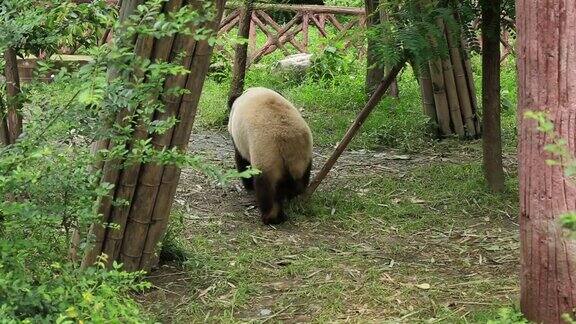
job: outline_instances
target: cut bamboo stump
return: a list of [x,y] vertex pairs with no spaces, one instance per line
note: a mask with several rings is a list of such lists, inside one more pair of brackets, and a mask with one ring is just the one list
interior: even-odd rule
[[[181,170],[173,165],[159,165],[154,163],[140,164],[128,164],[124,161],[106,161],[102,167],[102,181],[116,185],[110,194],[99,202],[99,212],[102,216],[101,222],[93,225],[90,231],[93,241],[82,262],[82,267],[91,266],[102,252],[107,255],[109,264],[116,260],[124,264],[124,269],[128,271],[143,270],[148,271],[157,263],[158,245],[165,233],[168,224],[170,212]],[[178,62],[191,72],[186,75],[169,76],[164,83],[165,90],[177,87],[189,90],[186,94],[169,94],[161,98],[165,105],[165,110],[155,112],[153,116],[143,116],[152,120],[165,120],[175,116],[179,121],[175,126],[162,134],[149,134],[144,127],[144,121],[140,120],[132,135],[132,139],[126,143],[108,143],[107,148],[117,145],[124,145],[129,149],[132,144],[143,139],[150,139],[154,147],[158,150],[175,148],[182,152],[186,151],[204,80],[208,70],[212,49],[207,40],[196,41],[193,35],[180,34],[173,37],[154,39],[147,37],[137,37],[134,53],[142,57],[158,61]],[[224,10],[225,0],[213,0],[216,12],[213,20],[207,23],[205,27],[216,33]],[[198,1],[170,0],[164,4],[163,13],[172,12],[188,4],[199,8],[203,5]],[[128,17],[143,0],[123,1],[120,11],[120,18]],[[123,124],[129,112],[123,111],[118,114],[115,122]],[[112,204],[117,199],[128,200],[129,204]],[[187,54],[182,58],[181,53]],[[112,227],[108,224],[117,225]]]

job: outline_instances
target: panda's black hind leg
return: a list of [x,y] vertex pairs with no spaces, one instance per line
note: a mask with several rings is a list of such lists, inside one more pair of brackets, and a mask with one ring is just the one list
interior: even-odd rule
[[279,224],[285,221],[287,218],[282,209],[282,205],[281,196],[279,195],[276,187],[265,174],[259,174],[254,179],[257,202],[260,210],[262,222],[267,225],[270,224]]
[[[235,151],[235,157],[236,165],[238,172],[242,172],[246,170],[249,165],[250,167],[250,162],[244,158],[242,156],[239,152],[235,145],[234,147]],[[254,179],[255,178],[252,177],[248,178],[241,178],[241,180],[245,189],[250,191],[254,190]]]

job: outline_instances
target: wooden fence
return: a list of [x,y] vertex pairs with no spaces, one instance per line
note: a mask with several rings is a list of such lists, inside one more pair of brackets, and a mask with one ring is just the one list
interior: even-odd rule
[[[330,23],[337,32],[336,39],[344,39],[351,28],[355,27],[366,28],[366,18],[364,8],[306,5],[293,5],[263,4],[254,4],[250,22],[249,43],[250,63],[256,63],[264,56],[272,53],[277,50],[281,50],[285,54],[290,54],[285,45],[290,44],[300,53],[307,53],[309,46],[309,34],[310,28],[316,28],[322,37],[328,38],[328,31],[327,27]],[[222,19],[219,30],[219,34],[227,33],[239,25],[241,14],[244,9],[241,5],[232,4],[227,7],[229,13]],[[291,20],[284,24],[276,22],[269,13],[274,12],[289,12],[294,14]],[[264,45],[257,49],[256,45],[257,29],[266,35],[267,39]],[[340,22],[341,16],[352,16],[348,22]],[[352,42],[348,39],[344,47],[352,46]],[[295,37],[299,34],[303,37],[299,40]]]

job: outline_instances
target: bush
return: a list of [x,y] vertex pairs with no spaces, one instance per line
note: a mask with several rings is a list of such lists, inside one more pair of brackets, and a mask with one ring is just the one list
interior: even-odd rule
[[46,322],[105,322],[116,321],[126,323],[141,321],[144,317],[137,304],[127,296],[130,291],[143,289],[149,287],[148,283],[138,281],[142,273],[128,273],[120,270],[120,266],[115,264],[113,270],[106,270],[102,261],[95,267],[89,268],[85,271],[75,269],[71,264],[55,262],[48,264],[48,260],[38,260],[38,256],[34,252],[34,247],[22,241],[13,244],[2,240],[0,244],[0,317],[3,321]]
[[[153,0],[138,9],[125,24],[115,26],[114,42],[106,46],[87,49],[93,58],[92,62],[73,72],[61,68],[51,84],[33,83],[26,85],[21,96],[24,103],[25,129],[16,144],[0,147],[0,321],[55,322],[141,322],[145,320],[136,303],[129,298],[129,292],[146,288],[148,284],[139,282],[141,273],[125,273],[117,263],[108,272],[104,266],[106,259],[101,258],[96,266],[82,270],[68,254],[72,232],[77,229],[83,238],[76,252],[82,253],[91,241],[86,232],[89,224],[98,220],[98,202],[112,191],[113,184],[102,182],[96,164],[112,161],[126,161],[125,167],[132,163],[157,163],[196,167],[222,181],[237,175],[236,171],[225,174],[201,161],[200,157],[192,157],[175,150],[156,150],[149,139],[131,140],[136,127],[143,127],[151,134],[165,132],[178,121],[174,118],[153,122],[149,118],[165,109],[160,97],[183,89],[164,89],[164,81],[169,76],[187,73],[181,65],[162,62],[152,62],[134,54],[133,40],[136,36],[157,38],[171,36],[205,20],[203,12],[186,7],[173,15],[161,15],[163,0]],[[35,20],[26,19],[30,9],[36,14],[41,7],[31,6],[28,1],[10,0],[10,5],[21,5],[20,9],[2,13],[3,17],[22,25],[24,32],[9,40],[0,38],[0,53],[8,46],[31,52],[32,47],[17,47],[18,43],[35,44],[33,31],[38,30]],[[114,144],[109,150],[101,150],[95,156],[89,146],[97,140],[107,140]],[[114,123],[120,111],[126,112],[126,118]],[[118,77],[109,79],[107,72],[113,69]],[[49,3],[62,3],[62,8],[68,8],[64,1],[50,0]],[[127,201],[113,200],[117,207]],[[40,27],[52,26],[41,20]],[[81,20],[67,23],[81,25]],[[0,100],[7,97],[0,91]],[[207,32],[198,28],[198,34]]]

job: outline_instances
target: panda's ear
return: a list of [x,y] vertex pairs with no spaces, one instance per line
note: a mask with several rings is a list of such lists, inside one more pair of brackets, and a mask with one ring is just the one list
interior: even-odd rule
[[229,97],[228,102],[228,108],[231,109],[233,104],[236,100],[236,99],[242,95],[243,94],[235,93],[237,94],[233,94]]

